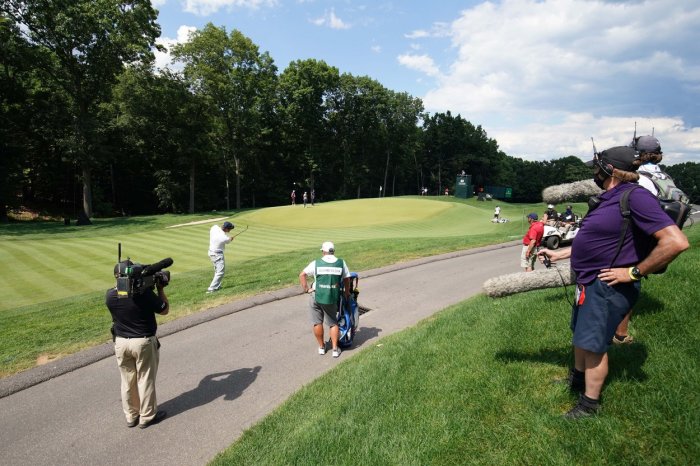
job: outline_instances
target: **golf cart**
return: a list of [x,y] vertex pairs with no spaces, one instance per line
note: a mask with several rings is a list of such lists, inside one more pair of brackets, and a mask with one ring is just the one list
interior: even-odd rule
[[577,234],[580,227],[581,218],[575,214],[573,222],[556,221],[553,226],[546,224],[544,226],[544,233],[542,239],[541,244],[549,249],[557,249],[559,246],[570,245]]

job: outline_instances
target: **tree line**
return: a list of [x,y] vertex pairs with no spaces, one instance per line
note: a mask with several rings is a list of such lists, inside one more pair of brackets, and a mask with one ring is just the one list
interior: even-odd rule
[[[543,187],[590,177],[590,172],[575,155],[547,161],[528,161],[506,155],[482,128],[451,112],[428,114],[419,98],[388,89],[375,79],[344,73],[321,60],[299,59],[280,72],[271,57],[241,32],[210,24],[192,34],[188,42],[175,46],[171,54],[182,66],[181,71],[156,70],[153,51],[161,31],[150,0],[75,0],[70,2],[37,0],[6,0],[0,8],[0,205],[0,219],[7,220],[9,211],[24,206],[54,215],[76,218],[168,212],[188,212],[270,206],[288,202],[291,191],[315,190],[317,201],[419,193],[424,186],[434,195],[453,188],[457,173],[466,172],[476,187],[511,186],[514,201],[539,202]],[[681,164],[674,176],[691,180],[692,187],[682,186],[697,200],[698,164]]]

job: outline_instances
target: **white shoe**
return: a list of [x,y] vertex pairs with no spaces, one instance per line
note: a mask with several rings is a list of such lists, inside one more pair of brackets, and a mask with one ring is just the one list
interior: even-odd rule
[[326,350],[325,347],[319,347],[318,350],[318,354],[320,355],[324,355],[326,354]]
[[337,358],[339,357],[341,353],[341,349],[339,348],[334,348],[332,354],[333,358]]

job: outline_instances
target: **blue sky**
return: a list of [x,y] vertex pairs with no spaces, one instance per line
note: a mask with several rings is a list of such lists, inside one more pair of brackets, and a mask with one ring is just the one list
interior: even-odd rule
[[[237,28],[273,58],[281,73],[292,60],[314,58],[357,76],[367,75],[396,92],[406,92],[423,100],[426,111],[459,114],[475,125],[481,125],[508,155],[529,160],[549,160],[569,155],[590,159],[592,136],[598,149],[630,143],[636,121],[639,135],[654,133],[661,141],[665,163],[700,162],[700,45],[700,0],[494,0],[490,1],[422,0],[154,0],[162,30],[160,41],[165,47],[187,40],[187,33],[210,22],[229,31]],[[157,55],[158,65],[176,67],[165,53]]]

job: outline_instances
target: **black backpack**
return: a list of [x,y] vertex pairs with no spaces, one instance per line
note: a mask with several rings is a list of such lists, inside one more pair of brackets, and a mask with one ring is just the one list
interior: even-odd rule
[[[661,199],[662,191],[656,184],[658,191],[659,204],[666,213],[675,223],[681,230],[690,213],[690,204],[688,199],[682,191],[674,186],[672,187],[683,196],[684,200],[681,200],[681,195],[676,199]],[[620,211],[623,218],[623,222],[619,239],[615,255],[611,263],[611,267],[619,254],[628,228],[632,220],[629,204],[629,197],[631,192],[635,189],[646,189],[641,186],[636,185],[624,192],[619,201]],[[656,245],[656,240],[653,236],[648,239],[644,256],[646,257]],[[666,266],[665,267],[652,273],[659,274],[666,272]]]

